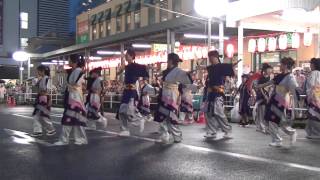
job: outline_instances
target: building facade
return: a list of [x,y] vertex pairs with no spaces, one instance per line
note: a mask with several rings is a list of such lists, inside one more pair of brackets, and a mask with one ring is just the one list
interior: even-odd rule
[[159,23],[175,18],[176,15],[167,11],[161,10],[162,8],[170,10],[187,14],[193,12],[193,0],[119,0],[109,1],[87,12],[80,14],[77,18],[77,44],[85,43],[110,36],[120,33],[126,32],[153,24]]
[[69,3],[65,0],[53,0],[55,1],[47,0],[0,0],[0,65],[8,65],[12,66],[19,65],[12,58],[13,52],[23,49],[28,46],[28,40],[33,37],[42,36],[50,32],[56,33],[60,36],[64,37],[68,36],[69,30],[69,7],[68,9]]

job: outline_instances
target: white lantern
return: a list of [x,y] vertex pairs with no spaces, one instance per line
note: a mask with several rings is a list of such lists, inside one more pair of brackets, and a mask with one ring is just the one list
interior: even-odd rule
[[258,51],[260,52],[264,52],[266,49],[266,42],[265,38],[259,38],[258,41]]
[[282,51],[283,50],[287,49],[287,41],[288,43],[287,35],[285,34],[281,35],[280,34],[279,41],[279,47]]
[[253,53],[256,51],[256,40],[254,39],[250,39],[248,43],[248,52]]
[[313,36],[309,29],[308,28],[307,32],[304,33],[304,45],[308,47],[311,46],[313,37],[311,36]]
[[270,37],[268,40],[268,50],[271,51],[275,51],[276,49],[277,42],[275,37]]
[[297,33],[293,33],[292,36],[292,48],[299,48],[300,46],[300,35]]

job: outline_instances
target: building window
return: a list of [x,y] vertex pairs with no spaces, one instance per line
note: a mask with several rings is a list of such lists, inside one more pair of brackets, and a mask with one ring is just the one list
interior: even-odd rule
[[99,35],[100,39],[101,37],[105,37],[104,34],[104,29],[103,22],[100,22],[99,25]]
[[96,25],[92,25],[92,40],[98,39],[97,38],[97,30]]
[[148,22],[149,26],[150,24],[154,24],[155,22],[155,8],[151,7],[149,7],[148,10]]
[[[169,20],[168,19],[168,12],[164,10],[161,10],[160,8],[160,20],[161,22]],[[161,0],[160,3],[160,7],[164,9],[168,9],[168,0]]]
[[140,28],[141,16],[141,12],[140,11],[136,11],[135,13],[134,11],[134,22],[135,28]]
[[110,21],[106,21],[106,36],[109,36],[111,33],[111,25]]
[[[173,11],[177,12],[181,12],[182,8],[181,10],[181,0],[174,0],[173,3]],[[181,15],[176,14],[172,15],[177,18]]]
[[131,13],[130,13],[126,15],[126,28],[125,26],[126,31],[130,30],[131,24]]
[[23,47],[27,47],[28,45],[28,38],[20,38],[20,46]]
[[117,16],[116,19],[116,31],[117,33],[121,32],[121,16]]
[[28,29],[28,13],[24,12],[21,12],[20,15],[20,23],[21,29]]

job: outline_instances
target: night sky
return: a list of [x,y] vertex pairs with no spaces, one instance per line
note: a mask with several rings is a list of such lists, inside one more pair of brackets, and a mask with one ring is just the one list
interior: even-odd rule
[[78,7],[81,0],[69,0],[70,6],[70,32],[75,32],[76,26],[76,18],[78,10],[79,7]]

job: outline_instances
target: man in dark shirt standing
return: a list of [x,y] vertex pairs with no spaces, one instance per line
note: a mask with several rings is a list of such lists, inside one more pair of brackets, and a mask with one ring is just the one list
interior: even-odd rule
[[231,134],[232,128],[228,121],[224,112],[224,80],[226,76],[235,76],[234,69],[234,65],[232,64],[220,63],[218,51],[215,50],[208,53],[209,60],[211,65],[206,68],[208,72],[207,97],[208,104],[208,108],[206,114],[206,127],[207,131],[205,137],[206,138],[212,138],[212,139],[216,138],[218,129],[220,129],[225,133],[223,138],[232,138],[230,134]]

